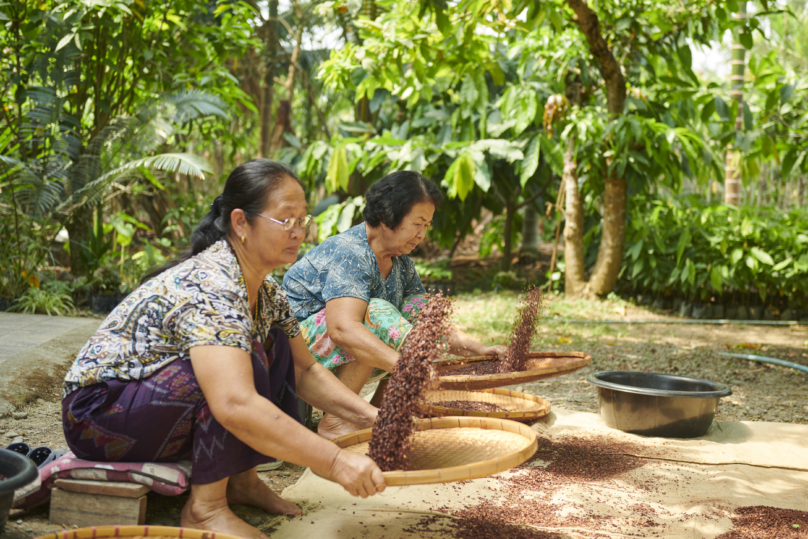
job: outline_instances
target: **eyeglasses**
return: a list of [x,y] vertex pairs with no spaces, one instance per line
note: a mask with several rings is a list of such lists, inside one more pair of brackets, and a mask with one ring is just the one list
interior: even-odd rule
[[260,214],[253,214],[268,220],[281,225],[284,231],[291,231],[298,224],[302,230],[306,231],[313,219],[312,215],[307,215],[302,218],[287,218],[286,220],[282,221]]

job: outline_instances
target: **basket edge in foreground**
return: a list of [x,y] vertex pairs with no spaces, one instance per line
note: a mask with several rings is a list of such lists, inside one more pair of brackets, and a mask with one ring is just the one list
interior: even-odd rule
[[37,539],[104,539],[118,537],[122,538],[131,537],[174,537],[186,539],[243,539],[238,537],[227,534],[187,528],[164,526],[136,525],[107,525],[103,526],[86,527],[77,529],[65,530],[38,537]]
[[[471,479],[489,476],[522,464],[534,454],[538,447],[538,436],[531,428],[523,424],[509,419],[457,416],[418,420],[416,430],[424,430],[450,428],[478,428],[490,430],[499,430],[520,434],[532,441],[522,449],[509,455],[465,465],[429,470],[383,472],[387,486],[402,486],[418,484],[428,484]],[[372,429],[365,429],[333,440],[341,448],[367,441],[372,433]]]

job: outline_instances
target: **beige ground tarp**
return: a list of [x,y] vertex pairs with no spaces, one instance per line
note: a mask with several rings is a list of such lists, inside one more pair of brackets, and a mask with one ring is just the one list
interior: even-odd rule
[[340,487],[307,471],[296,484],[284,490],[284,497],[301,504],[305,516],[290,521],[279,517],[267,531],[276,539],[307,537],[328,538],[456,537],[458,518],[442,517],[428,521],[424,517],[472,508],[503,521],[525,524],[562,537],[619,537],[713,538],[733,528],[730,518],[737,507],[761,505],[808,511],[808,426],[772,423],[715,423],[706,437],[690,440],[674,440],[630,435],[607,428],[596,414],[558,410],[534,426],[540,437],[539,453],[528,467],[508,471],[493,477],[458,483],[388,488],[384,493],[364,500],[351,497]]

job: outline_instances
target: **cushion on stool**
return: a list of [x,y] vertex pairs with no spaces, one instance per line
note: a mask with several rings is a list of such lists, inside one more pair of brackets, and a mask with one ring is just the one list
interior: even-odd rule
[[40,468],[38,479],[29,485],[15,491],[13,508],[31,508],[48,500],[55,481],[60,478],[139,483],[160,494],[172,496],[181,494],[188,489],[191,472],[190,462],[169,463],[117,462],[98,462],[79,459],[71,451]]

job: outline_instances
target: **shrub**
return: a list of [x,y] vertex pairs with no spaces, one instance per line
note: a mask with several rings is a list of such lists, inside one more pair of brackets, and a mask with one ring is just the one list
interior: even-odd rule
[[744,207],[738,208],[716,204],[710,205],[691,198],[662,200],[646,199],[636,201],[629,210],[623,266],[621,270],[621,287],[624,291],[652,293],[656,296],[675,296],[687,300],[722,300],[727,303],[760,303],[776,305],[788,304],[792,308],[806,308],[805,299],[808,292],[808,213],[801,210],[785,212],[771,208]]
[[54,292],[44,289],[31,286],[26,291],[26,292],[13,303],[11,310],[29,313],[41,313],[51,315],[55,314],[61,316],[69,313],[74,307],[72,298],[69,293],[61,292]]

